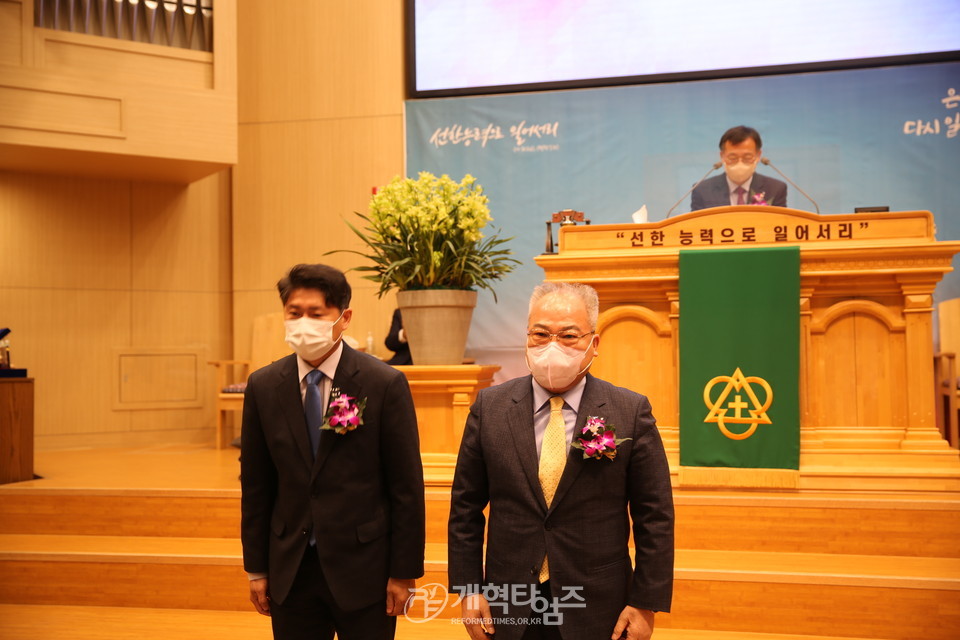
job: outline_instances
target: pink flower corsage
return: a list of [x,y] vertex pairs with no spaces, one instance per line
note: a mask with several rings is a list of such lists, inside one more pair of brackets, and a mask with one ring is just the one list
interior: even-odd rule
[[765,192],[760,192],[752,195],[753,201],[752,205],[761,205],[765,206],[769,204],[765,199]]
[[366,398],[359,400],[353,397],[341,394],[340,390],[335,388],[331,392],[330,400],[321,430],[331,430],[341,435],[353,430],[363,424],[362,413],[366,404]]
[[573,438],[572,446],[584,451],[583,458],[607,459],[614,460],[617,454],[617,446],[632,438],[616,438],[616,426],[606,424],[605,418],[590,416],[581,431],[581,436]]

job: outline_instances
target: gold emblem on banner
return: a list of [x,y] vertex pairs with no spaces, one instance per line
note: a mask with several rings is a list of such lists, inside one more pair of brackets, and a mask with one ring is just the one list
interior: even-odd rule
[[[703,422],[708,423],[716,423],[723,435],[734,440],[743,440],[748,438],[756,431],[758,424],[773,424],[766,412],[772,404],[773,391],[768,382],[760,377],[753,376],[745,377],[738,366],[732,376],[717,376],[710,380],[704,388],[703,395],[705,404],[710,410]],[[742,433],[731,432],[726,426],[735,424],[749,425],[748,429]],[[726,383],[716,400],[712,399],[711,392],[719,383]],[[765,393],[765,399],[761,404],[752,385],[758,385]],[[749,402],[742,400],[745,394]],[[733,392],[734,400],[728,399]],[[744,414],[746,408],[748,415]]]

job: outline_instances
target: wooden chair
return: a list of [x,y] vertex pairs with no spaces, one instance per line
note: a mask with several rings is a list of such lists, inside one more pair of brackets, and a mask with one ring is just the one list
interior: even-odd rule
[[956,358],[960,350],[960,297],[942,302],[938,306],[939,334],[939,350],[934,357],[936,393],[936,422],[938,428],[951,447],[960,449],[960,435],[958,431],[960,400],[960,381],[957,376]]
[[233,438],[232,422],[229,432],[224,428],[228,412],[241,411],[243,406],[243,393],[249,373],[289,354],[291,350],[284,340],[285,335],[282,311],[254,317],[251,335],[250,360],[216,360],[208,362],[216,368],[216,426],[215,447],[225,448]]

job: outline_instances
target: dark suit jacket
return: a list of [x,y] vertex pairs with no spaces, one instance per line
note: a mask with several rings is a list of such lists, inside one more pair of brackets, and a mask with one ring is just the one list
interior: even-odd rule
[[400,309],[395,309],[392,316],[391,327],[388,334],[385,339],[385,346],[389,349],[394,352],[394,356],[387,360],[387,364],[394,365],[413,365],[409,344],[406,342],[401,342],[399,334],[403,327],[402,322],[402,318]]
[[[730,206],[729,189],[725,173],[706,180],[693,190],[691,197],[691,211],[720,206]],[[782,181],[755,173],[751,182],[751,188],[747,196],[747,204],[753,204],[753,198],[755,194],[763,193],[765,201],[771,206],[786,207],[787,185]]]
[[[471,585],[536,584],[545,552],[548,556],[553,597],[564,598],[564,587],[584,587],[578,594],[586,600],[586,608],[565,608],[561,630],[565,638],[608,638],[624,605],[659,611],[670,610],[673,575],[673,509],[669,470],[663,447],[647,398],[588,375],[577,417],[577,434],[589,416],[601,417],[617,428],[617,437],[633,438],[621,444],[614,460],[583,459],[583,451],[572,448],[551,507],[548,511],[538,478],[538,462],[533,425],[533,401],[531,377],[518,378],[480,392],[467,421],[456,466],[449,523],[449,578],[453,590],[469,591]],[[492,610],[493,617],[529,617],[530,604]],[[497,640],[520,638],[523,627],[496,626]],[[631,567],[628,549],[631,517],[636,545],[636,567]],[[489,501],[489,519],[485,568],[483,558],[485,517],[483,511]]]
[[353,611],[385,599],[387,577],[411,579],[423,576],[425,537],[424,487],[417,424],[408,383],[399,371],[344,344],[341,358],[332,386],[348,396],[367,399],[362,426],[343,435],[323,430],[315,461],[311,452],[302,403],[296,355],[290,355],[251,374],[245,391],[241,445],[242,520],[241,531],[245,571],[268,574],[271,599],[282,604],[288,595],[311,534],[315,530],[321,568],[339,608]]

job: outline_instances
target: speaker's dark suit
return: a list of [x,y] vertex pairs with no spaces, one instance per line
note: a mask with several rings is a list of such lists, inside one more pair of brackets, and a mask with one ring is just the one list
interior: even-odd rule
[[413,364],[409,343],[400,341],[400,332],[403,328],[402,321],[402,317],[400,309],[395,309],[392,316],[391,327],[385,339],[385,346],[395,353],[386,363],[400,366],[407,365]]
[[[452,589],[488,584],[536,585],[545,552],[548,556],[553,597],[563,598],[567,587],[583,587],[579,594],[586,602],[586,608],[564,608],[561,631],[565,639],[609,638],[624,606],[668,612],[671,602],[673,574],[673,507],[668,464],[648,399],[588,375],[577,416],[575,435],[589,416],[601,417],[617,429],[617,438],[633,438],[619,446],[616,459],[583,459],[583,451],[571,448],[552,504],[548,510],[538,479],[538,459],[533,424],[534,406],[530,375],[480,392],[467,421],[456,467],[449,524],[449,576]],[[522,636],[523,626],[495,625],[497,640],[511,640]],[[500,608],[492,608],[493,617],[528,617],[531,606],[511,606],[505,615]],[[636,544],[636,567],[631,567],[628,549],[631,516]],[[483,554],[485,517],[483,511],[489,501],[489,520],[485,568]]]
[[268,574],[271,599],[282,604],[288,595],[311,535],[315,531],[321,569],[338,606],[348,612],[385,600],[387,578],[413,579],[422,576],[425,538],[423,479],[416,419],[407,381],[399,371],[345,345],[331,386],[346,395],[366,400],[362,426],[342,435],[323,430],[314,461],[304,417],[296,355],[288,356],[251,374],[245,394],[241,443],[242,536],[245,571]]
[[[711,207],[730,206],[730,194],[726,174],[705,180],[693,190],[691,197],[691,212]],[[763,193],[765,202],[771,206],[786,207],[787,197],[787,185],[782,181],[755,173],[752,179],[750,190],[746,197],[747,204],[755,204],[753,196]]]

